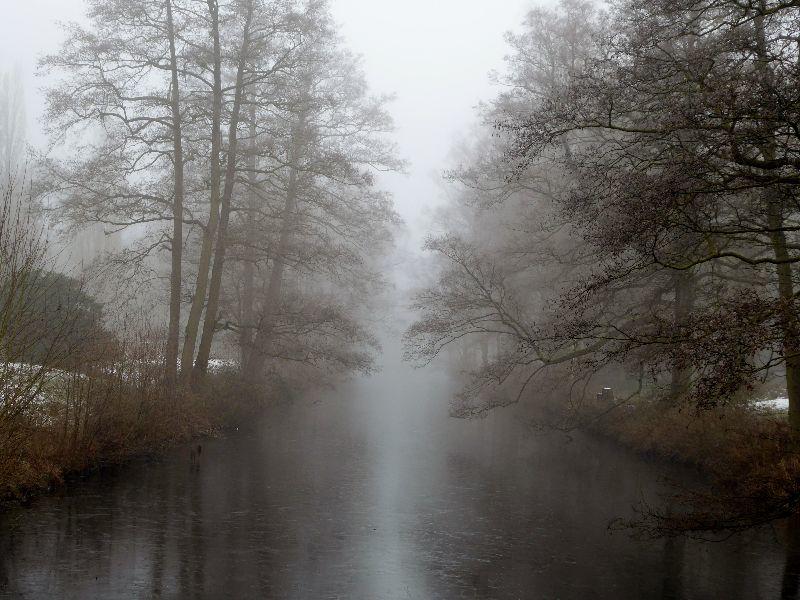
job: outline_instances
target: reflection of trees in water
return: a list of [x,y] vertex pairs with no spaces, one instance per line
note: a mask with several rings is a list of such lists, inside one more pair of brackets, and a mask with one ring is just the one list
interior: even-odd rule
[[[683,597],[751,598],[777,596],[783,549],[755,536],[723,544],[706,544],[680,539],[638,543],[624,533],[608,534],[605,523],[636,501],[642,487],[653,483],[655,467],[611,446],[578,435],[568,444],[561,435],[529,435],[524,427],[510,428],[500,419],[489,429],[493,415],[481,422],[456,423],[458,434],[444,424],[407,423],[397,436],[363,429],[349,419],[362,405],[339,414],[337,405],[306,406],[298,404],[282,408],[258,434],[204,443],[201,469],[189,469],[188,447],[159,462],[132,468],[61,500],[42,499],[46,510],[24,512],[18,538],[8,542],[8,527],[0,525],[0,593],[39,596],[47,588],[56,597],[109,597],[134,590],[149,597],[377,598],[404,597],[429,598]],[[796,594],[798,544],[795,526],[794,551],[787,554],[784,598]]]
[[800,516],[796,512],[787,522],[786,558],[784,568],[781,595],[782,600],[792,600],[799,597],[800,587]]
[[161,598],[163,593],[165,564],[165,549],[166,535],[168,524],[168,518],[173,517],[169,508],[173,493],[172,485],[168,484],[161,494],[157,495],[157,501],[154,507],[154,511],[156,515],[156,527],[153,537],[153,542],[151,572],[151,593],[153,598]]
[[663,579],[662,598],[666,600],[669,599],[677,599],[683,597],[682,591],[683,587],[682,576],[684,556],[684,538],[669,537],[664,540],[663,557]]
[[196,472],[190,478],[190,492],[189,496],[191,521],[190,536],[191,542],[190,547],[192,551],[191,556],[191,562],[194,570],[192,596],[197,597],[203,595],[205,584],[204,577],[206,565],[206,550],[204,530],[204,506],[201,485],[202,480],[200,474]]
[[[424,521],[417,526],[418,545],[435,558],[439,579],[475,598],[511,597],[511,590],[519,590],[520,598],[533,589],[538,597],[605,597],[614,589],[615,597],[682,598],[687,597],[760,598],[777,583],[773,578],[763,576],[777,556],[755,532],[721,544],[678,538],[651,541],[631,539],[630,532],[608,532],[605,525],[643,494],[656,494],[656,468],[609,444],[578,436],[568,445],[552,434],[544,443],[529,442],[530,454],[514,456],[507,446],[515,445],[508,432],[498,432],[500,452],[490,447],[491,440],[483,439],[483,446],[467,456],[450,456],[441,477],[449,480],[442,488],[459,491],[459,497],[442,496],[440,509],[432,515],[435,531],[426,530]],[[491,460],[489,454],[506,456],[506,464]]]
[[202,494],[202,473],[191,469],[183,489],[183,499],[181,513],[178,517],[182,517],[183,531],[179,539],[178,551],[179,561],[179,572],[178,577],[180,597],[194,598],[203,596],[205,592],[204,574],[206,567],[206,558],[205,538],[203,529],[204,513],[204,504]]
[[[242,591],[258,589],[263,598],[276,597],[276,581],[284,574],[274,567],[275,544],[292,537],[284,531],[288,524],[281,520],[282,514],[270,514],[270,478],[265,477],[265,456],[253,440],[245,438],[221,444],[204,443],[203,459],[199,469],[174,469],[164,478],[164,484],[173,487],[174,498],[163,508],[155,508],[167,514],[166,522],[160,517],[158,527],[162,530],[153,536],[155,560],[152,585],[154,593],[168,596],[169,582],[176,581],[179,597],[222,597]],[[169,562],[169,555],[177,557],[177,562]],[[172,532],[165,539],[164,530]]]
[[0,590],[10,596],[17,596],[22,597],[23,593],[16,584],[15,567],[15,552],[16,542],[12,524],[12,530],[4,535],[0,535]]

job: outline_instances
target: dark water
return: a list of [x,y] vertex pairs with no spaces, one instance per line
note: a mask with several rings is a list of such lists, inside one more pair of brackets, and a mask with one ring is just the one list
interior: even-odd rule
[[609,520],[626,515],[642,493],[653,496],[660,469],[600,441],[531,432],[505,412],[475,423],[447,419],[446,402],[451,386],[444,375],[403,370],[391,363],[386,373],[319,396],[318,400],[276,407],[255,431],[204,443],[201,467],[195,472],[190,469],[188,449],[177,450],[157,463],[139,464],[78,483],[65,496],[41,498],[32,507],[0,517],[0,598],[103,598],[447,599],[614,598],[780,598],[787,552],[779,531],[766,530],[719,545],[679,540],[640,542],[607,530]]

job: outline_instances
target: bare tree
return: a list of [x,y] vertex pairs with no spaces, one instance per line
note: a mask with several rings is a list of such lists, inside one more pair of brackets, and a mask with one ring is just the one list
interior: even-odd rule
[[240,174],[239,129],[244,123],[241,117],[243,106],[248,99],[254,105],[273,100],[259,94],[258,90],[271,87],[269,81],[276,76],[290,70],[300,59],[304,43],[303,36],[309,34],[308,27],[315,22],[315,6],[310,6],[305,13],[295,13],[280,4],[268,7],[260,2],[248,0],[239,7],[242,23],[241,43],[237,53],[238,59],[233,87],[233,98],[228,130],[227,154],[225,176],[220,207],[220,219],[217,233],[202,335],[195,364],[195,372],[201,374],[206,371],[217,324],[230,218],[232,210],[234,187]]
[[[600,41],[597,58],[527,115],[505,121],[516,138],[515,156],[523,160],[548,154],[570,136],[583,144],[566,159],[576,175],[566,205],[599,247],[603,247],[616,281],[631,271],[674,272],[676,318],[684,321],[680,335],[664,345],[664,328],[655,323],[649,333],[626,332],[625,349],[650,347],[674,363],[675,391],[688,386],[686,356],[695,362],[695,397],[722,401],[760,372],[781,365],[785,369],[792,427],[800,428],[800,402],[795,294],[796,196],[798,142],[793,122],[796,109],[789,90],[796,80],[797,39],[787,34],[798,20],[798,8],[784,2],[696,2],[676,3],[620,3],[608,35]],[[753,342],[735,362],[719,361],[717,356],[687,351],[701,345],[686,320],[696,293],[686,287],[704,279],[728,284],[732,316],[742,312],[733,308],[737,298],[751,307],[754,299],[740,293],[742,283],[768,281],[764,307],[751,322],[753,335],[742,335]],[[772,349],[780,359],[758,363],[764,351]],[[781,335],[763,335],[770,322]]]
[[373,171],[402,168],[385,136],[391,129],[391,121],[383,108],[386,98],[368,98],[356,59],[339,48],[330,27],[320,29],[307,55],[305,64],[285,80],[284,101],[272,120],[279,129],[285,142],[270,162],[278,161],[280,167],[271,179],[279,198],[278,217],[272,247],[267,249],[271,264],[257,322],[250,326],[255,330],[245,372],[257,378],[262,373],[274,339],[274,328],[285,308],[285,286],[288,271],[310,271],[332,279],[345,279],[355,286],[365,286],[380,279],[366,268],[364,256],[379,250],[390,238],[390,229],[396,217],[386,196],[374,188]]
[[130,229],[141,236],[136,248],[123,254],[124,260],[139,265],[155,252],[165,249],[171,253],[169,319],[164,374],[169,385],[175,383],[178,342],[184,236],[183,226],[190,218],[186,211],[184,120],[190,111],[182,95],[182,86],[190,71],[182,38],[188,26],[186,9],[173,0],[153,0],[134,4],[105,0],[95,0],[89,4],[90,26],[68,25],[68,37],[60,53],[42,59],[41,68],[64,77],[49,90],[46,122],[55,142],[70,143],[78,147],[70,159],[45,158],[37,192],[42,203],[60,212],[75,231],[90,223],[100,224],[109,233]]

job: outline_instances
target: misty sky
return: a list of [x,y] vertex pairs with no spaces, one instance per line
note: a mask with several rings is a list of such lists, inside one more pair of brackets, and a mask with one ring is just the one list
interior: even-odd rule
[[[408,175],[386,177],[383,184],[394,192],[398,210],[411,228],[413,243],[417,244],[424,233],[427,209],[436,199],[438,192],[436,178],[444,166],[444,160],[453,142],[474,120],[474,105],[494,95],[487,76],[490,70],[500,68],[506,50],[503,33],[518,26],[527,8],[535,4],[532,0],[332,0],[334,13],[351,48],[363,56],[368,77],[375,91],[397,94],[397,99],[390,108],[398,127],[397,138],[402,156],[410,162]],[[0,69],[18,68],[24,76],[29,104],[29,133],[35,144],[43,141],[36,121],[42,106],[37,89],[42,84],[32,76],[37,55],[56,49],[61,36],[57,21],[78,20],[83,12],[83,0],[0,0],[4,9],[0,27]]]

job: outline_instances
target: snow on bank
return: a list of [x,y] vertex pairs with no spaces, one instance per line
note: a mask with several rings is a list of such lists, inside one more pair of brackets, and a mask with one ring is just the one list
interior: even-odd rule
[[788,411],[789,405],[789,399],[786,397],[775,397],[777,398],[757,400],[755,404],[756,408],[761,408],[780,411]]
[[210,358],[208,362],[208,371],[212,373],[219,373],[229,371],[238,371],[239,367],[238,361],[225,359],[214,358]]

